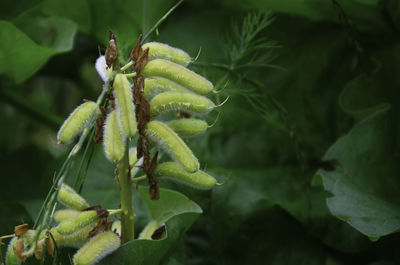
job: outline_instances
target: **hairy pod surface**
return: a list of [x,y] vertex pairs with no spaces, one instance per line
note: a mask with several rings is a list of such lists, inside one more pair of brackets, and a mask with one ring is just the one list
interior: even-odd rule
[[83,198],[71,187],[63,183],[60,188],[58,192],[58,199],[60,202],[68,207],[78,210],[81,210],[85,208],[89,207],[89,205],[84,198]]
[[155,230],[160,227],[160,225],[156,220],[152,220],[147,224],[139,235],[138,239],[145,239],[152,240],[152,236]]
[[82,104],[76,108],[64,122],[58,132],[57,137],[58,142],[65,144],[71,143],[75,135],[79,133],[89,119],[91,115],[95,109],[97,103],[89,101]]
[[151,116],[155,116],[167,111],[175,110],[179,110],[188,112],[196,114],[206,114],[215,108],[215,104],[211,100],[206,97],[202,96],[192,93],[187,93],[181,92],[169,91],[156,95],[150,102],[150,112]]
[[121,221],[117,220],[115,220],[112,225],[111,230],[112,231],[118,235],[119,236],[121,236]]
[[106,119],[105,124],[103,142],[105,155],[109,160],[114,162],[118,161],[123,157],[125,148],[125,138],[122,133],[118,120],[117,112],[114,110],[110,113],[109,113]]
[[60,223],[57,228],[58,232],[62,235],[70,235],[77,232],[83,228],[93,223],[93,222],[97,222],[98,218],[97,212],[93,210],[89,210],[91,211],[84,211],[79,213],[75,218],[69,219],[65,221]]
[[97,235],[91,239],[74,255],[73,260],[75,265],[88,265],[93,264],[97,262],[103,258],[117,249],[120,245],[120,240],[118,236],[113,232],[107,231]]
[[56,242],[58,247],[66,246],[71,247],[80,247],[82,244],[86,243],[89,239],[89,234],[97,224],[98,223],[94,222],[89,225],[70,235],[63,235],[59,233],[56,227],[51,228],[49,232],[51,233],[53,237]]
[[163,92],[172,91],[185,92],[189,92],[189,90],[175,82],[165,78],[161,77],[153,76],[155,77],[149,77],[145,79],[144,84],[144,93],[145,97],[149,100],[158,94]]
[[193,173],[189,173],[182,169],[177,163],[173,162],[164,162],[166,163],[159,164],[153,174],[160,180],[169,180],[175,182],[181,183],[192,187],[198,189],[206,190],[210,189],[217,183],[216,179],[212,176],[201,170],[199,170]]
[[143,157],[142,157],[139,159],[137,159],[137,148],[135,147],[133,147],[129,149],[129,163],[131,170],[131,177],[133,177],[136,175],[143,163]]
[[196,93],[203,95],[207,94],[212,91],[214,87],[212,83],[203,77],[188,69],[181,65],[171,62],[167,60],[159,59],[154,59],[156,60],[149,61],[141,73],[146,77],[155,76],[159,76],[173,81]]
[[179,120],[175,120],[166,122],[166,124],[180,136],[183,137],[190,137],[197,136],[204,133],[207,130],[208,126],[207,122],[197,119],[177,119]]
[[80,212],[76,210],[72,209],[61,209],[63,210],[59,210],[54,213],[53,218],[55,219],[57,223],[60,223],[66,220],[76,217]]
[[130,84],[127,78],[124,74],[118,74],[115,76],[113,88],[114,87],[118,117],[121,123],[121,127],[124,133],[128,138],[134,136],[137,130],[136,121],[133,102],[132,92]]
[[8,245],[8,246],[5,259],[5,265],[20,265],[21,263],[21,262],[16,255],[13,248],[18,239],[17,237],[13,237],[10,241]]
[[199,163],[197,159],[189,148],[179,136],[171,129],[165,124],[161,122],[157,121],[152,121],[147,124],[145,132],[147,137],[152,141],[158,144],[164,151],[168,152],[170,156],[178,162],[186,171],[191,172],[197,171],[199,168]]
[[163,59],[168,60],[180,65],[187,66],[191,61],[192,60],[190,56],[184,51],[180,49],[172,47],[166,44],[157,42],[150,42],[145,44],[141,47],[144,49],[149,48],[149,52],[148,56],[149,60],[158,59]]

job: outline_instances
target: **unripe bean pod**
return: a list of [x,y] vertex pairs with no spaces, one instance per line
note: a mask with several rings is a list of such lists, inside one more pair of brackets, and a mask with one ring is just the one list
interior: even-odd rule
[[123,157],[125,148],[125,138],[122,133],[118,120],[117,114],[114,109],[111,113],[109,113],[106,119],[105,124],[103,142],[105,154],[108,159],[114,162],[119,160]]
[[203,133],[207,130],[208,126],[207,122],[197,119],[177,119],[179,120],[175,120],[166,122],[166,124],[180,136],[183,137],[190,137],[199,135]]
[[120,239],[115,233],[108,231],[105,232],[101,233],[92,238],[74,255],[73,260],[75,265],[85,265],[94,264],[103,258],[117,249],[120,245]]
[[139,159],[137,159],[137,148],[135,147],[133,147],[129,149],[129,163],[131,170],[131,177],[134,177],[137,173],[142,165],[143,161],[143,157],[142,157]]
[[159,223],[155,220],[152,220],[146,225],[140,234],[138,238],[139,239],[145,239],[152,240],[152,236],[155,230],[160,227]]
[[79,247],[83,244],[87,242],[89,239],[89,234],[97,224],[98,223],[94,222],[74,233],[70,235],[63,235],[59,233],[56,227],[51,228],[49,232],[51,233],[58,246]]
[[114,86],[114,89],[117,109],[118,117],[121,123],[122,130],[127,137],[131,137],[134,136],[137,130],[135,115],[131,87],[129,82],[127,78],[124,74],[118,74],[115,76],[113,88]]
[[97,103],[89,101],[82,104],[76,108],[64,122],[59,130],[57,135],[57,139],[59,143],[67,144],[71,142],[76,134],[80,132],[88,120],[95,109]]
[[193,173],[189,173],[182,169],[177,163],[173,162],[164,162],[166,163],[159,164],[153,174],[160,180],[169,180],[175,182],[181,183],[192,187],[198,189],[207,190],[212,188],[217,182],[215,178],[203,171],[199,170]]
[[149,60],[158,59],[163,59],[168,60],[180,65],[187,66],[191,61],[192,60],[190,56],[184,51],[180,49],[172,47],[166,44],[155,42],[150,42],[145,44],[141,47],[144,49],[149,48],[149,52],[148,56]]
[[150,112],[151,116],[155,116],[167,111],[175,110],[179,110],[188,112],[196,114],[206,114],[210,112],[216,106],[211,100],[206,97],[202,96],[192,93],[187,93],[181,92],[169,91],[156,95],[150,102]]
[[53,218],[57,221],[55,222],[60,223],[69,219],[76,217],[80,212],[74,209],[61,209],[63,210],[59,210],[54,213]]
[[121,221],[117,220],[115,220],[112,224],[111,231],[112,231],[118,235],[119,237],[121,234]]
[[58,199],[60,202],[68,207],[78,210],[81,210],[85,208],[89,207],[89,205],[84,198],[83,198],[72,188],[64,183],[63,183],[60,188],[58,192]]
[[69,219],[65,221],[60,223],[57,227],[58,232],[62,235],[70,235],[77,232],[83,228],[93,223],[98,221],[98,216],[96,211],[92,210],[88,211],[84,211],[79,213],[75,218]]
[[147,137],[152,141],[156,143],[161,146],[161,148],[170,154],[170,156],[178,162],[186,171],[191,172],[197,171],[199,168],[199,163],[197,159],[189,148],[179,136],[171,129],[165,124],[161,122],[157,121],[152,121],[147,124],[145,132]]
[[160,59],[154,59],[156,60],[149,61],[142,71],[142,74],[146,77],[155,76],[159,76],[173,81],[194,92],[203,95],[207,94],[213,90],[214,88],[212,83],[203,77],[188,69],[183,66],[166,60]]
[[161,77],[153,76],[154,77],[149,77],[145,79],[144,84],[144,93],[145,97],[149,100],[158,94],[163,92],[172,91],[184,92],[188,92],[191,91],[187,89],[175,82],[165,78]]
[[21,262],[16,255],[13,248],[18,239],[17,237],[13,237],[10,241],[8,245],[8,246],[5,259],[5,265],[20,265],[21,263]]

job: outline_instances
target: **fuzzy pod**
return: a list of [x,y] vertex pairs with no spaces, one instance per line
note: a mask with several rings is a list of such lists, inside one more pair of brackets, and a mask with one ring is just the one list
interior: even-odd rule
[[89,205],[84,198],[79,195],[73,188],[63,183],[60,188],[58,192],[58,199],[60,202],[68,207],[72,208],[76,210],[81,210],[85,208],[89,207]]
[[155,77],[151,77],[145,78],[144,83],[144,93],[145,97],[149,100],[158,94],[164,92],[171,91],[186,92],[190,92],[190,90],[189,90],[175,82],[165,78],[161,77],[153,76]]
[[153,174],[160,180],[169,180],[175,182],[184,184],[192,187],[196,189],[207,190],[212,188],[218,181],[212,176],[201,170],[199,170],[193,173],[189,173],[182,169],[177,163],[173,162],[164,162],[166,163],[159,164]]
[[152,220],[147,224],[139,235],[138,239],[145,239],[152,240],[152,236],[155,230],[160,227],[160,225],[156,220]]
[[126,136],[130,138],[134,136],[137,130],[137,128],[134,108],[132,92],[130,84],[127,78],[124,74],[117,74],[115,77],[113,86],[114,88],[118,117],[120,121],[122,130]]
[[194,92],[203,95],[207,94],[212,91],[214,87],[212,83],[203,77],[188,69],[181,65],[171,62],[167,60],[159,59],[154,59],[156,60],[149,61],[142,71],[143,76],[147,77],[154,76],[159,76],[173,81]]
[[93,223],[98,221],[98,216],[96,211],[92,210],[88,211],[84,211],[79,213],[75,218],[69,219],[65,221],[60,223],[57,227],[58,232],[62,235],[71,235],[77,232],[78,232],[83,228]]
[[91,239],[80,249],[78,251],[73,257],[73,261],[75,265],[87,265],[94,264],[117,249],[118,249],[121,243],[119,238],[114,232],[107,231],[97,235]]
[[119,236],[121,236],[121,221],[117,220],[115,220],[112,224],[111,231],[112,231],[118,235]]
[[197,171],[199,168],[199,163],[197,159],[189,148],[179,136],[171,129],[165,124],[159,121],[150,121],[146,126],[145,135],[152,141],[158,144],[164,150],[169,153],[171,157],[177,161],[186,171],[191,172]]
[[59,210],[54,213],[53,218],[55,219],[57,223],[60,223],[69,219],[76,217],[80,212],[76,210],[72,209],[61,209],[63,210]]
[[169,91],[156,95],[150,102],[150,112],[151,116],[156,116],[164,112],[174,110],[178,110],[192,113],[197,114],[206,114],[215,108],[215,104],[211,100],[206,97],[191,93],[177,92],[173,91]]
[[141,47],[144,49],[149,48],[149,51],[148,56],[149,60],[158,59],[163,59],[168,60],[180,65],[187,66],[192,60],[190,56],[184,51],[180,49],[172,47],[166,44],[157,42],[150,42],[145,44]]
[[108,114],[105,123],[103,142],[105,155],[109,160],[114,162],[118,161],[123,158],[125,147],[125,138],[122,133],[118,120],[117,112],[114,110]]
[[5,265],[20,265],[21,263],[20,259],[17,256],[14,252],[14,246],[16,243],[18,239],[17,237],[13,237],[10,241],[8,245],[8,246],[5,259]]
[[208,126],[207,122],[197,119],[177,119],[179,120],[175,120],[166,122],[166,124],[180,136],[183,137],[190,137],[197,136],[204,133],[207,130]]
[[65,144],[71,143],[75,135],[79,133],[87,122],[95,109],[97,103],[89,101],[82,104],[76,108],[64,122],[58,132],[57,137],[58,142]]
[[97,224],[98,223],[94,222],[89,225],[70,235],[63,235],[59,233],[56,227],[51,228],[49,232],[51,233],[58,247],[68,246],[69,247],[79,247],[81,246],[89,240],[89,234],[96,226]]
[[143,163],[143,157],[142,157],[139,159],[137,159],[137,148],[135,147],[133,147],[129,149],[129,163],[131,170],[131,177],[133,177],[136,175]]

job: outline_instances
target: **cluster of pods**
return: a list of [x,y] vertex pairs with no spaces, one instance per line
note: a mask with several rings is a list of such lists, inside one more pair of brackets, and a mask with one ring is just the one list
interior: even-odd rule
[[[143,49],[149,48],[148,57],[149,61],[140,73],[144,76],[144,94],[150,105],[150,114],[153,119],[166,112],[177,111],[199,116],[204,115],[213,110],[216,106],[206,95],[214,90],[213,83],[185,67],[193,60],[185,51],[161,43],[151,42],[143,45]],[[168,121],[152,120],[146,124],[145,133],[152,147],[158,147],[170,155],[174,162],[166,162],[158,165],[153,174],[159,180],[169,180],[179,182],[200,189],[211,189],[216,183],[215,178],[201,170],[198,160],[182,138],[197,136],[202,134],[209,126],[204,120],[192,118],[181,118]],[[105,154],[108,159],[114,162],[119,161],[124,156],[127,138],[132,138],[137,132],[137,124],[135,116],[135,107],[133,100],[132,85],[125,74],[117,73],[113,78],[113,93],[115,101],[115,107],[109,111],[105,120],[103,141]],[[67,144],[71,142],[77,134],[81,131],[93,112],[102,115],[94,102],[87,101],[74,110],[58,131],[58,142]],[[140,166],[140,161],[135,161],[133,155],[130,155],[131,164],[136,167]]]

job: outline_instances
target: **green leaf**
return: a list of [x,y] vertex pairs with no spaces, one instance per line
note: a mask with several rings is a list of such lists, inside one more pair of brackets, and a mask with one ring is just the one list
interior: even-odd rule
[[200,207],[185,196],[177,192],[160,188],[160,200],[156,201],[151,201],[149,197],[147,188],[141,186],[139,192],[149,212],[150,217],[161,222],[165,222],[166,228],[166,237],[160,240],[135,240],[123,245],[113,253],[102,260],[99,264],[103,265],[110,264],[116,265],[121,264],[130,264],[134,265],[141,264],[158,264],[162,261],[166,261],[170,255],[174,254],[176,245],[182,238],[186,232],[202,211]]
[[202,213],[201,208],[195,203],[191,200],[185,196],[177,192],[169,190],[163,190],[163,194],[160,194],[161,200],[151,200],[148,194],[148,187],[142,187],[139,189],[139,193],[147,208],[150,219],[158,221],[159,223],[163,223],[170,219],[173,216],[188,212]]
[[327,152],[324,157],[325,160],[336,160],[338,165],[334,171],[321,170],[317,173],[322,176],[324,188],[333,195],[326,199],[328,207],[332,214],[349,224],[364,234],[370,237],[379,237],[395,232],[400,228],[400,200],[398,195],[400,191],[398,159],[396,155],[395,147],[392,143],[394,135],[392,128],[393,122],[390,118],[390,113],[387,108],[366,118],[356,125],[349,133],[338,140]]
[[346,84],[341,93],[339,97],[339,103],[342,109],[357,119],[361,119],[366,117],[376,112],[381,109],[389,107],[388,103],[381,103],[385,101],[383,97],[380,83],[377,79],[364,75],[360,75]]
[[37,44],[18,28],[9,22],[4,21],[0,21],[0,75],[2,72],[19,84],[31,76],[45,64],[50,57],[60,52],[64,52],[70,50],[72,47],[72,40],[75,34],[74,25],[64,20],[58,19],[48,19],[44,22],[48,23],[46,27],[52,27],[55,35],[52,42],[47,45],[50,47],[42,46]]
[[76,24],[67,18],[53,17],[45,17],[39,9],[36,7],[26,11],[13,20],[13,24],[29,36],[33,41],[42,46],[48,47],[54,50],[54,52],[65,52],[70,51],[73,47],[73,42],[77,28]]

